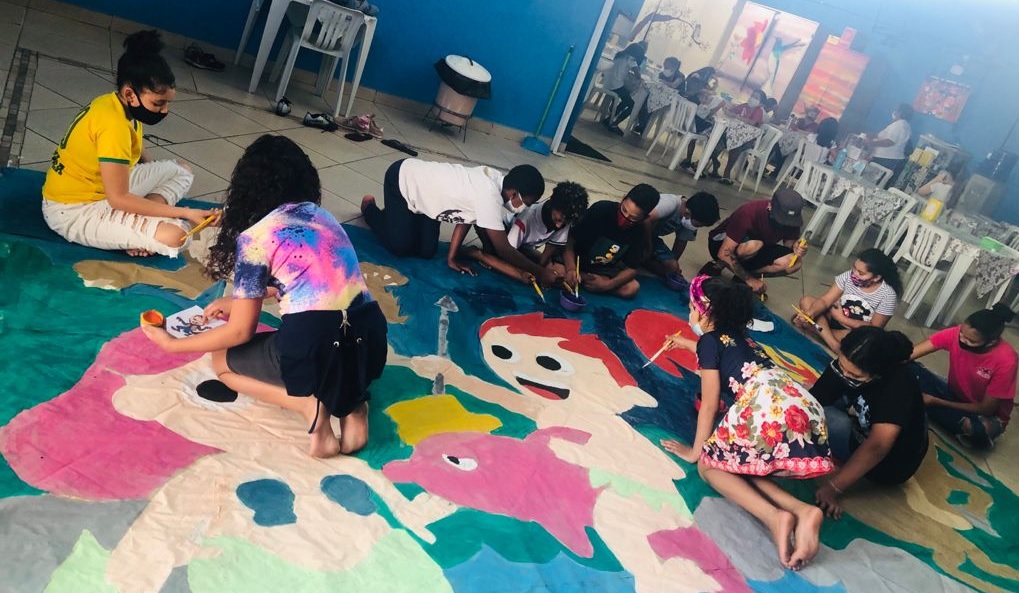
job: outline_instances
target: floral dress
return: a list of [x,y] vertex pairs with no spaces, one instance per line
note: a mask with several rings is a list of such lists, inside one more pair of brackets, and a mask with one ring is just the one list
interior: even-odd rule
[[736,474],[763,476],[768,475],[806,479],[829,473],[834,470],[823,409],[810,393],[774,364],[754,341],[745,336],[734,336],[714,331],[701,337],[696,348],[701,369],[718,369],[722,380],[721,397],[724,409],[720,422],[703,447],[701,461],[710,467]]

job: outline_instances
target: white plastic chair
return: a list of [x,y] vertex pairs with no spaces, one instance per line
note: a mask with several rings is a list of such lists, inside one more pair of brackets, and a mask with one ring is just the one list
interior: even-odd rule
[[849,238],[842,252],[842,257],[847,258],[856,247],[868,228],[872,226],[878,226],[878,234],[873,247],[882,248],[882,239],[889,233],[901,237],[905,232],[905,216],[916,212],[918,208],[918,202],[915,198],[896,188],[885,190],[896,196],[899,202],[899,206],[895,212],[885,217],[881,220],[864,223],[863,216],[859,217],[856,225]]
[[669,169],[674,171],[691,142],[706,141],[708,136],[696,132],[694,122],[698,105],[682,97],[677,97],[669,114],[646,152],[646,157],[649,157],[657,144],[664,137],[665,141],[661,156],[667,154],[673,142],[677,141],[674,155],[670,162]]
[[741,165],[742,173],[739,191],[742,191],[747,175],[753,167],[757,168],[754,192],[758,191],[760,182],[767,166],[771,152],[784,133],[777,127],[770,125],[762,125],[762,134],[758,137],[754,147],[743,152],[739,158],[743,159]]
[[907,228],[903,243],[893,258],[896,262],[904,258],[909,264],[904,283],[905,287],[900,300],[910,303],[904,318],[911,318],[929,290],[939,278],[943,278],[948,271],[939,266],[950,239],[949,233],[930,224],[918,216],[911,214],[906,216]]
[[[305,48],[324,54],[316,88],[323,94],[327,91],[336,67],[340,65],[340,84],[333,116],[337,117],[341,109],[349,56],[357,39],[358,32],[368,17],[360,11],[339,6],[324,0],[314,0],[308,9],[302,30],[296,27],[304,7],[293,2],[288,9],[287,15],[292,24],[289,44],[285,43],[269,80],[280,79],[275,101],[279,101],[283,98],[290,79],[299,50]],[[356,85],[349,102],[352,106]]]
[[861,177],[873,183],[880,188],[885,188],[891,177],[893,172],[889,169],[883,166],[873,162],[868,162],[862,172]]
[[598,73],[588,92],[584,107],[594,109],[596,113],[596,121],[599,121],[615,112],[616,105],[618,104],[619,98],[618,94],[603,85],[604,73]]
[[805,201],[818,208],[830,199],[830,195],[835,177],[831,171],[814,162],[804,161],[803,172],[795,185],[795,189]]

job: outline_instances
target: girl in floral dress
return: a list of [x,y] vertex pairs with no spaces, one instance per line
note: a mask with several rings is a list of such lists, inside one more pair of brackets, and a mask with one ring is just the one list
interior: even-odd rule
[[770,529],[783,567],[798,570],[817,554],[819,531],[824,514],[817,507],[797,499],[771,480],[770,476],[806,479],[828,474],[833,468],[822,406],[806,390],[775,365],[746,332],[753,315],[753,294],[747,286],[717,277],[698,276],[691,283],[690,326],[700,337],[696,342],[676,335],[671,338],[672,346],[696,350],[701,371],[701,400],[694,443],[691,447],[674,440],[662,440],[662,446],[686,461],[697,464],[700,475],[717,491],[755,516]]

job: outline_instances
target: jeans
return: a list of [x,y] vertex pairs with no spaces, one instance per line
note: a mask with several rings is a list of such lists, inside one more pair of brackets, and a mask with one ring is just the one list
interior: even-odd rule
[[828,430],[829,443],[833,457],[842,462],[847,462],[855,449],[852,445],[852,431],[853,421],[847,413],[848,402],[845,397],[830,406],[823,407]]
[[[943,406],[926,406],[926,413],[930,420],[954,436],[963,436],[974,449],[989,449],[993,444],[994,440],[1002,434],[1004,430],[1001,420],[996,416],[984,416]],[[960,402],[965,401],[952,393],[946,381],[934,375],[926,376],[921,375],[920,384],[923,392],[945,400]],[[970,427],[969,435],[964,429],[963,423],[968,420]]]
[[610,120],[611,125],[617,125],[627,117],[632,111],[635,104],[630,92],[625,86],[611,90],[618,95],[619,101],[618,107]]
[[382,245],[395,255],[401,257],[414,256],[427,259],[433,257],[437,251],[440,228],[440,222],[425,215],[410,211],[406,198],[402,195],[399,185],[399,173],[403,160],[391,164],[385,175],[383,189],[385,208],[381,209],[374,205],[367,207],[364,213],[365,220]]

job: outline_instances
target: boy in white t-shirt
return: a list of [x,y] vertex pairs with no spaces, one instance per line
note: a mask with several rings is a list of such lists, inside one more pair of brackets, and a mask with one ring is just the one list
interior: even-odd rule
[[[715,196],[707,192],[698,192],[689,197],[670,194],[662,194],[657,205],[644,222],[647,243],[645,251],[648,256],[643,266],[650,271],[661,276],[669,274],[682,274],[678,261],[689,242],[696,240],[697,230],[702,227],[709,227],[718,222],[720,218],[718,202]],[[674,240],[670,250],[663,237],[674,233]]]
[[[507,240],[511,246],[530,260],[543,268],[547,268],[553,256],[559,253],[563,261],[571,261],[576,257],[568,241],[571,226],[587,210],[588,196],[586,189],[577,183],[566,181],[558,184],[553,190],[550,198],[532,205],[522,212],[507,219]],[[531,284],[536,278],[530,271],[518,267],[498,256],[486,233],[478,232],[484,249],[473,247],[463,250],[463,255],[478,261],[483,265],[526,284]],[[576,278],[566,278],[566,282],[575,287]]]
[[366,222],[379,240],[392,254],[402,257],[413,256],[428,259],[437,252],[440,224],[444,222],[455,224],[447,257],[449,267],[461,273],[474,274],[472,268],[457,261],[456,256],[471,225],[482,228],[497,254],[507,261],[534,274],[542,283],[550,285],[555,282],[555,276],[529,260],[509,244],[503,220],[504,211],[519,213],[538,200],[544,192],[544,179],[536,168],[530,165],[518,165],[505,174],[491,167],[466,167],[460,164],[432,162],[410,158],[394,162],[386,172],[383,185],[385,209],[377,207],[374,196],[363,196],[361,207]]

